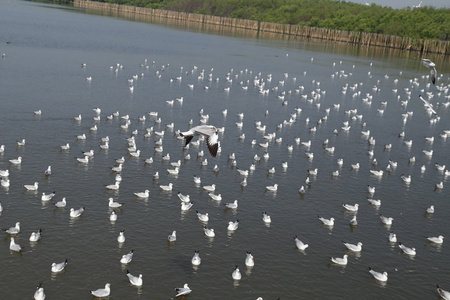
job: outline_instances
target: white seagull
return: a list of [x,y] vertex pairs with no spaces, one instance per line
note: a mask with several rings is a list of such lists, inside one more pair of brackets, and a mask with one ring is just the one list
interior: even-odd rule
[[197,211],[196,212],[197,216],[200,221],[204,222],[208,222],[209,220],[209,218],[208,213],[201,213]]
[[214,229],[212,228],[208,228],[205,226],[203,227],[205,235],[209,237],[214,237],[215,235]]
[[55,273],[62,272],[67,264],[68,263],[68,259],[66,259],[66,260],[60,263],[52,263],[51,267],[51,271]]
[[134,251],[135,250],[130,250],[130,252],[126,254],[122,255],[121,259],[120,260],[121,263],[123,264],[127,264],[131,262],[133,257]]
[[143,192],[138,192],[134,193],[135,196],[139,198],[148,198],[149,196],[149,192],[150,192],[148,189]]
[[450,292],[446,291],[439,287],[439,285],[437,285],[437,290],[439,294],[442,298],[446,300],[450,300]]
[[40,240],[41,238],[42,229],[38,229],[40,230],[36,232],[32,232],[29,239],[30,242],[36,242]]
[[36,191],[38,190],[38,186],[39,184],[40,183],[36,182],[32,185],[24,185],[25,188],[29,191]]
[[433,106],[429,101],[424,99],[420,94],[419,97],[421,101],[422,99],[422,103],[423,102],[425,107],[427,107],[425,108],[434,114],[434,115],[438,115],[436,111],[434,110]]
[[412,256],[416,255],[416,251],[415,248],[411,247],[408,247],[403,244],[400,241],[399,243],[399,247],[404,253]]
[[430,74],[431,78],[430,78],[433,84],[435,84],[436,75],[437,73],[435,67],[435,63],[433,62],[429,59],[422,59],[422,64],[430,70]]
[[233,222],[233,221],[228,222],[228,225],[227,230],[232,231],[234,231],[238,229],[239,224],[239,220],[237,220]]
[[72,218],[76,218],[81,216],[84,211],[84,207],[82,207],[78,209],[71,208],[70,211],[70,217]]
[[436,244],[442,244],[444,239],[445,238],[441,235],[437,236],[439,237],[429,237],[427,238],[428,240],[429,241]]
[[168,236],[168,242],[171,242],[172,243],[176,241],[176,231],[174,230],[171,235]]
[[332,218],[328,219],[318,216],[319,220],[324,224],[322,225],[333,226],[334,224],[334,220],[336,219]]
[[295,236],[294,239],[296,247],[300,250],[305,250],[309,245],[304,243],[300,240],[299,240],[297,236]]
[[331,257],[331,261],[336,264],[341,265],[347,265],[348,261],[348,256],[346,253],[342,258],[338,257]]
[[234,200],[235,201],[231,203],[227,203],[224,205],[228,208],[235,209],[237,209],[238,205],[238,200]]
[[358,211],[359,204],[352,205],[348,204],[343,204],[343,206],[347,211],[356,212]]
[[112,208],[120,208],[123,204],[124,203],[115,202],[113,198],[111,197],[108,199],[109,203],[109,207]]
[[13,235],[18,234],[20,231],[20,222],[16,222],[15,226],[5,230],[7,234]]
[[127,269],[127,276],[129,280],[130,283],[135,286],[142,286],[143,282],[142,274],[139,274],[139,276],[133,276]]
[[34,295],[34,299],[37,300],[43,300],[47,297],[46,296],[44,292],[44,288],[42,286],[42,281],[37,287],[35,292]]
[[384,273],[377,272],[373,270],[369,267],[369,271],[373,277],[377,280],[382,282],[386,282],[388,279],[388,273],[386,272],[382,272]]
[[395,218],[390,217],[386,217],[381,214],[380,213],[380,218],[383,224],[384,223],[386,225],[392,225],[392,223],[394,219]]
[[346,247],[348,249],[354,252],[360,252],[362,249],[363,244],[360,242],[359,242],[355,245],[356,244],[347,243],[343,241],[343,243]]
[[59,201],[54,204],[56,206],[54,207],[61,208],[65,207],[67,203],[66,204],[66,199],[64,196],[61,201]]
[[106,297],[110,295],[110,283],[107,283],[104,289],[99,289],[92,291],[90,291],[91,294],[96,297],[103,298],[101,297]]
[[11,159],[8,161],[12,164],[17,165],[21,164],[22,160],[22,157],[20,156],[16,159]]
[[55,191],[53,192],[48,194],[42,193],[41,200],[44,201],[48,201],[52,199],[55,195]]
[[199,250],[195,251],[194,250],[194,255],[191,260],[191,263],[195,266],[197,266],[201,264],[201,259],[199,255]]
[[185,137],[186,143],[185,141],[185,146],[189,144],[189,143],[195,135],[201,135],[205,137],[209,152],[210,152],[211,156],[216,157],[218,148],[218,129],[215,127],[211,125],[200,125],[192,128],[187,131],[183,132],[180,132],[180,136],[181,136]]
[[270,215],[269,215],[265,212],[263,212],[263,221],[266,223],[271,223],[271,219]]
[[189,287],[187,283],[186,282],[182,288],[177,288],[175,289],[176,293],[177,293],[175,297],[177,297],[185,295],[190,294],[192,290]]
[[234,271],[232,273],[232,278],[235,280],[241,280],[242,276],[239,269],[237,265],[236,264]]
[[167,184],[169,185],[160,185],[161,190],[164,191],[172,191],[173,184],[171,183]]
[[21,246],[15,243],[14,237],[11,237],[10,246],[11,247],[9,247],[11,251],[20,252],[22,250]]
[[254,258],[250,251],[247,251],[246,253],[246,257],[245,262],[246,266],[251,267],[253,267],[255,263],[254,262]]

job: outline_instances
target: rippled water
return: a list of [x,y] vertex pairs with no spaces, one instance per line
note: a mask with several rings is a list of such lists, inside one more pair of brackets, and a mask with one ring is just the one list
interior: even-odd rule
[[[155,24],[141,23],[89,14],[72,8],[17,1],[1,1],[0,7],[0,52],[6,55],[0,59],[0,144],[5,144],[5,151],[0,157],[0,170],[9,169],[11,186],[0,188],[0,200],[4,209],[0,217],[0,228],[8,228],[20,220],[22,230],[16,241],[24,248],[20,255],[9,251],[10,238],[5,232],[0,251],[2,270],[0,277],[2,297],[6,299],[26,299],[33,296],[37,284],[42,281],[48,299],[89,299],[89,291],[111,283],[111,299],[169,299],[175,296],[174,288],[188,283],[192,290],[189,299],[320,299],[385,299],[400,298],[437,299],[436,283],[450,290],[447,242],[440,246],[427,243],[427,236],[449,235],[448,177],[435,168],[435,163],[450,165],[448,141],[439,134],[450,128],[449,109],[436,103],[448,103],[448,92],[429,85],[428,73],[417,54],[404,57],[313,43],[218,36]],[[186,151],[174,131],[188,129],[190,119],[196,126],[200,121],[199,109],[209,116],[209,123],[226,129],[219,137],[223,152],[213,159],[203,143]],[[115,174],[111,172],[117,158],[125,156],[120,189],[116,192],[106,190],[105,185],[114,183]],[[436,84],[443,89],[449,85],[449,60],[431,56],[442,75]],[[441,119],[433,124],[417,95],[429,98],[429,91]],[[400,242],[417,249],[417,256],[403,255],[397,245],[387,241],[389,230],[396,232]],[[207,239],[195,210],[209,213],[208,227],[215,229],[216,237]],[[352,229],[348,223],[354,214],[344,211],[342,203],[359,204],[358,225]],[[243,179],[236,169],[248,169],[253,162],[255,153],[261,157],[243,189],[240,184]],[[158,136],[144,137],[147,127],[164,133],[162,155],[154,151]],[[128,156],[127,140],[135,129],[140,158]],[[109,222],[108,197],[125,204],[117,211],[118,221]],[[388,271],[389,279],[386,284],[377,283],[368,273],[369,266],[378,271]],[[189,195],[194,204],[190,211],[181,212],[177,191]],[[128,285],[126,269],[133,274],[143,274],[144,284],[140,289]],[[371,176],[369,170],[385,170],[389,160],[398,161],[398,167],[381,177]],[[215,183],[222,202],[211,200],[201,186]],[[170,153],[170,162],[182,161],[179,176],[168,175],[169,162],[161,159]],[[364,243],[362,253],[348,253],[341,241]],[[368,203],[367,184],[377,188],[373,197],[383,202],[378,209]],[[52,274],[50,269],[52,262],[61,262],[67,258],[69,262],[64,273]],[[331,263],[329,256],[340,256],[349,254],[349,263],[344,268]],[[116,111],[130,116],[131,126],[122,130],[123,119],[106,117]],[[96,152],[88,164],[78,164],[75,158],[92,149]],[[307,170],[316,169],[304,196],[297,192],[307,178]],[[43,228],[43,238],[35,244],[28,241],[30,233]],[[270,140],[267,149],[260,147],[265,135],[274,132],[281,141]],[[120,265],[120,257],[134,249],[134,259],[129,265]],[[317,215],[336,218],[332,228],[321,225]],[[234,282],[230,275],[237,263],[243,274],[241,282]],[[87,209],[80,218],[70,219],[69,209],[83,207]],[[377,143],[371,148],[360,130],[370,130]],[[247,250],[255,256],[255,267],[247,268],[244,263]],[[309,246],[305,251],[296,250],[293,238],[297,236]],[[195,250],[200,250],[201,265],[194,268],[190,262]],[[379,213],[395,218],[390,228],[380,222]],[[39,181],[38,192],[28,192],[22,185]],[[227,232],[227,223],[239,219],[240,225],[235,232]],[[41,202],[41,193],[57,192],[53,201]],[[146,200],[135,198],[134,193],[150,189],[150,197]],[[68,204],[65,209],[55,209],[53,203],[66,197]],[[253,79],[264,81],[268,94],[261,94]],[[101,137],[110,137],[110,149],[100,150]],[[239,200],[238,210],[226,210],[224,203]],[[120,230],[125,230],[126,242],[120,246],[116,239]],[[177,242],[168,245],[166,236],[177,230]],[[271,216],[272,223],[266,226],[261,219],[263,210]],[[10,165],[9,158],[24,157],[21,166]],[[102,109],[100,122],[93,121],[95,106]],[[172,182],[173,192],[161,192],[160,186]],[[267,192],[265,186],[279,184],[277,193]],[[323,142],[327,139],[336,152],[326,152]],[[151,111],[159,112],[160,124],[147,114]],[[266,126],[265,133],[256,130],[255,120]],[[412,184],[406,185],[400,177],[411,174]],[[427,216],[424,210],[432,204],[437,211]],[[201,177],[202,185],[194,185],[193,174]],[[54,173],[44,178],[44,172],[50,164]],[[309,149],[295,141],[312,141]],[[423,154],[424,150],[434,149],[431,159]],[[15,142],[25,138],[25,147],[17,147]],[[70,144],[70,151],[60,151],[60,145]],[[235,152],[237,168],[228,159]],[[444,183],[444,189],[435,191],[435,183]],[[348,132],[341,129],[346,120],[351,127]],[[85,133],[86,141],[77,141],[76,136]],[[353,109],[363,118],[352,120]],[[305,151],[315,153],[312,161],[306,157]],[[267,169],[275,166],[276,173],[268,176]],[[405,140],[414,140],[411,148],[403,144]],[[359,162],[361,166],[357,172],[350,165]],[[157,170],[161,176],[157,181],[151,178]],[[206,151],[204,158],[196,157],[200,150]],[[435,138],[432,144],[425,141],[426,136]],[[78,114],[82,115],[82,122],[73,121]],[[331,175],[336,169],[341,173],[337,178]],[[337,158],[343,158],[343,167],[337,164]],[[411,112],[404,122],[401,114]],[[94,124],[99,128],[96,132],[89,131]],[[392,144],[392,150],[385,150],[385,144]],[[367,154],[370,148],[375,152],[372,158]],[[282,162],[288,162],[288,169],[282,169]],[[153,164],[143,163],[152,156]],[[407,163],[415,155],[416,163]],[[173,121],[174,129],[165,128]],[[127,81],[138,75],[132,84]],[[207,158],[208,166],[200,165]],[[243,128],[235,126],[242,120]],[[189,152],[191,160],[183,159]],[[137,121],[145,115],[145,122]]]

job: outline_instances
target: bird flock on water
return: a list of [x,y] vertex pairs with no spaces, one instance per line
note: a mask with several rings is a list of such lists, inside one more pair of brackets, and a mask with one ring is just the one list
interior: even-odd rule
[[[155,139],[154,155],[142,161],[149,166],[157,159],[169,162],[170,168],[166,170],[160,169],[148,178],[157,182],[162,176],[165,181],[175,180],[185,167],[185,163],[195,155],[201,166],[207,168],[210,162],[212,171],[219,177],[222,170],[215,162],[222,152],[221,137],[225,136],[225,129],[209,125],[211,119],[202,109],[199,113],[200,118],[196,126],[191,119],[188,124],[168,123],[160,132],[152,126],[142,131],[134,130],[124,140],[127,146],[124,156],[115,160],[111,167],[111,173],[115,174],[115,183],[104,185],[105,190],[118,191],[122,184],[122,171],[128,159],[141,159],[141,149],[137,148],[137,138]],[[304,154],[311,163],[317,155],[339,155],[340,149],[330,144],[331,137],[357,129],[356,122],[361,122],[361,137],[367,142],[368,156],[373,167],[367,175],[382,178],[394,172],[398,165],[397,161],[390,159],[384,167],[380,167],[373,151],[377,140],[370,132],[369,126],[363,121],[365,117],[354,108],[344,112],[345,120],[340,128],[334,129],[322,144],[323,153],[311,152],[312,139],[298,136],[292,141],[283,140],[282,129],[290,127],[299,122],[302,109],[299,104],[275,128],[256,120],[253,125],[256,138],[247,142],[245,133],[240,134],[235,143],[247,143],[253,149],[247,157],[237,159],[235,153],[228,153],[227,163],[241,180],[240,188],[245,189],[249,178],[262,161],[268,162],[274,153],[268,151],[273,145],[287,143],[286,148],[288,153],[300,148],[304,150]],[[340,112],[340,103],[329,105],[320,102],[327,92],[320,88],[320,83],[313,80],[312,84],[315,88],[309,93],[304,93],[305,87],[301,86],[294,90],[282,90],[286,80],[298,80],[286,73],[273,88],[267,88],[273,79],[271,73],[264,78],[260,73],[252,80],[238,82],[243,91],[254,89],[266,97],[277,93],[276,100],[283,106],[288,106],[288,99],[296,97],[301,105],[317,107],[326,106],[323,116],[317,120],[311,120],[307,116],[303,122],[311,135],[320,130],[320,126],[328,120],[331,110]],[[440,111],[444,112],[450,103],[448,93],[449,85],[436,85],[436,90],[431,92],[421,88],[418,78],[410,79],[410,86],[401,97],[395,89],[393,98],[382,102],[377,112],[382,115],[387,106],[399,104],[406,109],[401,117],[405,123],[415,113],[427,113],[431,125],[440,121]],[[101,120],[121,120],[120,128],[127,134],[130,127],[153,120],[155,127],[161,127],[161,118],[158,112],[152,111],[134,118],[127,114],[112,113],[104,117],[101,109],[96,107],[92,119],[94,123],[86,132],[76,135],[74,140],[54,147],[55,151],[70,152],[74,143],[91,139],[90,135],[102,129]],[[159,190],[146,189],[130,195],[140,199],[151,199],[154,193],[170,193],[176,188],[177,192],[172,194],[180,201],[181,211],[192,211],[195,204],[188,194],[184,194],[182,186],[170,182],[166,184],[159,184]],[[417,255],[414,245],[404,244],[391,229],[395,219],[379,213],[380,222],[388,229],[385,242],[397,245],[400,252],[409,256]],[[363,243],[359,241],[343,241],[342,256],[330,256],[328,261],[337,266],[347,266],[352,253],[363,252]],[[300,199],[307,199],[320,173],[318,168],[307,169],[297,188]],[[9,158],[9,168],[0,170],[1,186],[6,189],[17,187],[9,179],[10,173],[17,172],[17,166],[27,162],[27,157],[18,156]],[[104,136],[101,140],[97,150],[91,149],[74,158],[74,163],[87,166],[97,153],[109,150],[110,136]],[[227,187],[214,184],[203,184],[202,178],[194,176],[193,185],[201,187],[212,201],[222,202],[222,193]],[[11,242],[9,248],[12,253],[20,253],[24,250],[16,241],[21,234],[21,225],[24,221],[4,230]],[[339,157],[336,161],[336,170],[329,175],[334,178],[340,177],[345,168],[351,172],[359,172],[360,162],[345,162]],[[352,86],[347,84],[342,87],[342,94],[353,91],[353,98],[357,98],[368,105],[372,104],[373,94],[368,93],[361,98],[361,84],[356,83]],[[68,204],[65,196],[56,201],[57,191],[42,192],[40,200],[54,205],[56,210],[65,208]],[[121,210],[129,204],[116,201],[112,196],[104,200],[110,211],[109,220],[115,223]],[[217,232],[208,225],[210,213],[194,210],[206,237],[214,238]],[[342,203],[341,209],[353,216],[348,223],[352,228],[358,227],[357,214],[363,203]],[[417,158],[422,161],[433,157],[432,145],[435,139],[446,139],[450,133],[450,129],[442,131],[438,136],[424,137],[429,147],[423,150],[423,158]],[[379,210],[382,200],[373,198],[377,187],[367,185],[367,204]],[[52,273],[66,272],[66,267],[70,268],[71,259],[67,258],[48,266]],[[304,252],[314,245],[314,241],[306,241],[298,235],[294,235],[294,248]],[[226,73],[225,80],[230,84],[222,91],[228,94],[241,74],[251,72],[244,69],[236,74]],[[381,283],[388,282],[388,272],[384,270],[375,270],[368,266],[368,274]],[[422,64],[430,70],[429,79],[433,85],[443,77],[438,77],[434,63],[424,58]],[[82,220],[83,213],[89,210],[89,206],[75,207],[70,206],[68,218]],[[198,73],[199,82],[213,81],[213,70],[208,73],[195,67],[186,74]],[[111,284],[107,282],[103,288],[89,291],[91,295],[99,298],[108,297],[111,293]],[[318,222],[331,230],[338,220],[338,217],[318,215]],[[133,275],[126,269],[126,276],[132,286],[143,287],[143,274]],[[283,161],[282,165],[272,166],[267,170],[267,178],[272,178],[274,174],[288,170],[288,161]],[[244,112],[236,114],[235,129],[227,127],[227,131],[240,130],[249,123],[244,118]],[[38,243],[45,238],[44,229],[39,229],[31,233],[29,239],[30,243]],[[186,282],[182,287],[175,288],[175,297],[183,297],[193,292]],[[24,191],[38,194],[40,182],[22,183]],[[424,111],[406,111],[409,100],[423,103]],[[230,270],[230,279],[240,281],[243,277],[237,263]],[[164,139],[175,139],[181,141],[179,149],[165,149]],[[240,199],[230,199],[222,205],[227,210],[238,210]],[[280,183],[272,182],[265,186],[265,193],[275,193],[284,186]],[[226,226],[228,232],[238,231],[240,225],[245,226],[245,222],[230,220]],[[44,284],[40,281],[34,294],[34,299],[45,300]],[[133,261],[134,249],[120,257],[120,263],[127,266]],[[200,257],[200,251],[195,250],[191,262],[196,267],[208,262]],[[255,261],[251,251],[247,250],[243,262],[248,267],[254,267]],[[444,240],[444,235],[426,237],[426,242],[441,245]],[[450,172],[443,163],[435,162],[435,167],[445,178]],[[43,172],[45,180],[59,173],[49,165]],[[436,93],[442,94],[447,101],[439,103],[435,107],[431,102]],[[405,147],[412,147],[414,141],[405,139],[405,132],[399,132],[399,137]],[[410,174],[403,174],[397,178],[408,185],[415,180]],[[268,212],[263,211],[260,218],[264,224],[272,224],[272,218]],[[135,82],[141,76],[135,75],[128,81],[130,93],[135,93]],[[173,230],[167,237],[167,244],[177,243],[177,230]],[[332,78],[348,77],[352,74],[337,70],[331,74]],[[443,299],[450,299],[450,294],[437,285],[437,292]],[[167,100],[165,105],[172,107],[177,101],[181,106],[185,98],[181,97],[174,100]],[[1,144],[0,155],[12,155],[14,151]],[[120,244],[126,243],[125,230],[120,230],[117,240]],[[28,147],[25,137],[17,141],[16,148]],[[210,112],[211,115],[227,117],[228,108],[218,112]],[[80,114],[73,117],[73,122],[84,122],[85,117]],[[45,112],[40,109],[33,112],[36,117],[45,118]],[[384,87],[378,81],[372,89],[374,94]],[[166,64],[154,73],[161,80]],[[436,208],[432,205],[423,211],[427,214],[433,214]],[[182,159],[172,160],[180,151],[187,152]],[[124,68],[121,64],[109,68],[116,73]],[[443,181],[435,184],[434,190],[444,190]],[[416,157],[409,157],[408,164],[416,164]],[[184,80],[182,76],[170,79],[171,82]],[[386,144],[383,151],[390,151],[393,145]],[[140,66],[147,69],[151,66],[146,61]],[[85,79],[90,84],[96,79],[89,76]],[[414,98],[411,92],[416,90],[420,93]],[[190,152],[191,147],[198,150],[196,154]],[[422,173],[427,170],[424,163],[421,168]],[[210,157],[205,157],[205,150],[209,151]],[[264,117],[268,117],[270,113],[267,109]],[[204,85],[204,90],[209,90],[209,85]],[[193,89],[194,85],[189,83],[188,88]],[[201,148],[202,143],[206,144],[206,149]],[[87,64],[82,64],[82,68],[87,68]],[[0,203],[0,213],[4,209]],[[199,135],[197,141],[192,138]],[[431,89],[428,83],[425,88]]]

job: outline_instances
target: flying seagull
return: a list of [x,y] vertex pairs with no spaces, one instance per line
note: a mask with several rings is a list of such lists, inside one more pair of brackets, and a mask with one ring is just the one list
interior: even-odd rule
[[218,149],[218,133],[217,135],[218,130],[217,128],[211,125],[198,125],[200,126],[196,126],[185,132],[180,132],[180,136],[185,137],[185,146],[189,144],[189,143],[195,135],[203,135],[206,139],[207,144],[209,152],[210,152],[211,156],[216,157]]
[[420,95],[419,94],[420,101],[421,99],[424,103],[424,106],[432,112],[433,114],[438,115],[436,111],[434,110],[433,106],[430,102],[426,100]]
[[430,70],[431,80],[433,84],[435,84],[436,74],[435,63],[428,59],[422,59],[422,64]]

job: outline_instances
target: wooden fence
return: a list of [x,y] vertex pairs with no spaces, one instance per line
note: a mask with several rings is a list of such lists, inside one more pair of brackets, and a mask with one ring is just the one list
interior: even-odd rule
[[271,37],[269,38],[288,39],[299,37],[303,39],[314,39],[334,43],[346,43],[359,45],[383,47],[408,51],[415,51],[423,53],[434,53],[450,55],[450,42],[446,41],[417,39],[389,35],[361,32],[356,32],[304,26],[272,23],[241,19],[205,15],[172,11],[129,6],[84,0],[74,0],[74,6],[77,7],[95,10],[107,15],[124,17],[142,21],[152,22],[159,21],[164,19],[176,24],[182,24],[186,26],[207,27],[222,27],[221,31],[225,31],[231,33],[238,33],[248,36]]

